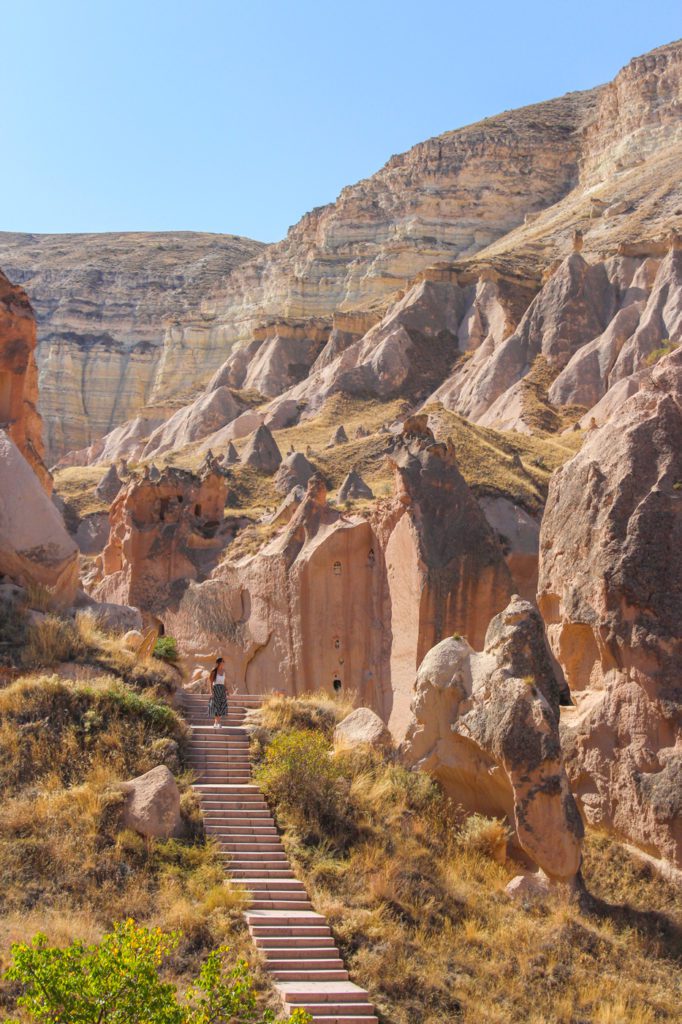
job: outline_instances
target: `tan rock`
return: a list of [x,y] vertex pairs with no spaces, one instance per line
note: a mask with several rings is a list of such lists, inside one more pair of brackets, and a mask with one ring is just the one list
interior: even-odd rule
[[659,860],[682,866],[681,760],[679,676],[682,663],[682,516],[682,350],[659,361],[635,395],[623,402],[617,417],[588,434],[582,450],[553,477],[541,530],[539,600],[552,648],[564,671],[576,705],[562,713],[562,738],[567,769],[579,804],[590,823],[609,828]]
[[532,605],[515,596],[507,608],[491,621],[482,652],[477,654],[464,638],[454,637],[442,641],[426,655],[418,671],[412,707],[412,718],[402,750],[407,762],[433,774],[452,797],[468,811],[507,818],[514,827],[518,844],[551,878],[572,878],[579,870],[583,829],[562,763],[559,736],[559,705],[562,691],[551,664],[540,617]]
[[360,703],[375,710],[399,737],[407,722],[415,670],[427,650],[444,635],[458,629],[482,641],[489,619],[507,603],[511,590],[510,576],[497,540],[457,469],[452,453],[428,435],[393,440],[398,495],[366,517],[338,512],[327,503],[324,482],[311,476],[303,503],[293,500],[280,514],[289,524],[254,556],[221,564],[205,582],[188,587],[177,608],[169,608],[162,614],[167,631],[177,637],[190,662],[201,658],[209,651],[220,649],[239,690],[256,693],[280,688],[291,694],[322,688],[332,692],[335,677],[345,690],[357,691]]
[[117,472],[116,466],[112,463],[110,467],[101,479],[95,489],[96,496],[108,504],[112,502],[118,494],[122,486],[122,481]]
[[260,425],[242,452],[242,462],[267,475],[271,475],[276,472],[282,460],[281,453],[271,432],[265,425]]
[[108,543],[97,560],[97,575],[91,586],[92,593],[100,600],[132,605],[157,616],[169,602],[176,601],[189,580],[205,578],[214,566],[220,554],[234,536],[235,526],[223,518],[228,482],[222,472],[209,472],[201,478],[184,470],[166,468],[156,482],[147,477],[130,481],[119,493],[110,508],[110,531]]
[[51,493],[52,482],[44,463],[44,449],[42,433],[42,422],[37,410],[38,396],[38,378],[35,358],[36,336],[36,324],[27,296],[22,289],[11,284],[0,270],[0,428],[4,429],[33,469],[45,489]]
[[372,499],[374,495],[371,489],[356,471],[352,470],[344,479],[338,493],[338,501],[343,504],[348,501],[363,499]]
[[310,478],[315,472],[315,468],[302,452],[292,452],[282,461],[277,472],[275,480],[275,487],[281,494],[288,494],[293,488],[300,487],[305,488]]
[[122,825],[146,837],[166,839],[179,836],[182,832],[182,822],[180,810],[180,793],[173,775],[166,765],[159,765],[150,771],[122,785],[125,799],[122,815]]
[[78,584],[78,548],[67,532],[61,517],[33,470],[5,431],[0,430],[0,575],[5,574],[20,585],[37,584],[50,590],[56,602],[65,605],[72,604]]
[[389,749],[392,745],[392,737],[381,718],[373,710],[362,707],[356,709],[343,719],[336,727],[334,731],[334,745],[336,749],[346,749],[361,746],[368,746],[380,749]]

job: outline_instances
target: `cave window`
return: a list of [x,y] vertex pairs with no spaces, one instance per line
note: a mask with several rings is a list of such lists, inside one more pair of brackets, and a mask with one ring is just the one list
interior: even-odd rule
[[183,496],[181,495],[177,495],[177,501],[179,504],[183,503]]
[[334,645],[334,649],[339,650],[341,647],[341,641],[338,637],[336,638],[335,638],[333,643]]
[[4,423],[10,421],[10,414],[12,382],[12,374],[8,371],[0,371],[0,422]]
[[168,510],[169,506],[169,498],[163,498],[160,500],[159,515],[160,521],[165,521],[166,514]]
[[337,676],[335,676],[332,683],[333,688],[336,693],[340,692],[342,688],[342,683],[341,679]]
[[201,505],[196,503],[194,511],[196,517],[201,517]]
[[341,562],[339,561],[335,561],[333,565],[333,573],[336,575],[341,575],[342,569]]
[[375,564],[375,553],[373,548],[370,548],[368,554],[368,560],[367,560],[369,568],[373,568]]

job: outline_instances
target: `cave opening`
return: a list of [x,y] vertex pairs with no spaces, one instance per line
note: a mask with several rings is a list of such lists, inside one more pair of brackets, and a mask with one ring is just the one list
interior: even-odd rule
[[0,422],[4,423],[9,422],[11,415],[12,374],[8,371],[0,371]]

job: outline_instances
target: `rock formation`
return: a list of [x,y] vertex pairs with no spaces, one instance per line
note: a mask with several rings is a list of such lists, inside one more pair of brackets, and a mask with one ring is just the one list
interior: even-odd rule
[[318,688],[332,690],[335,678],[346,689],[356,690],[361,701],[379,713],[398,737],[406,724],[415,670],[429,647],[456,628],[481,643],[489,620],[508,602],[512,583],[499,544],[459,472],[450,450],[436,443],[421,419],[416,426],[394,443],[397,496],[367,517],[341,514],[326,502],[326,487],[318,475],[310,478],[306,495],[283,531],[254,556],[219,566],[204,583],[189,587],[178,608],[163,613],[165,627],[178,638],[192,665],[209,651],[221,649],[238,687],[249,692],[281,688],[292,694]]
[[334,746],[336,750],[350,749],[356,747],[368,746],[380,749],[389,749],[392,745],[391,734],[382,720],[375,712],[368,708],[359,707],[346,716],[336,727],[334,731]]
[[561,688],[555,677],[546,645],[541,618],[530,603],[514,597],[508,607],[491,621],[481,653],[476,653],[465,639],[456,636],[439,642],[426,656],[418,670],[412,709],[412,718],[402,750],[407,762],[433,774],[457,803],[469,811],[507,818],[514,827],[518,844],[547,875],[560,880],[572,878],[579,870],[583,829],[562,763],[559,735],[559,704]]
[[5,431],[0,430],[0,572],[22,586],[33,584],[46,588],[52,594],[55,604],[69,605],[73,602],[78,584],[78,548],[66,530],[62,518],[28,462]]
[[242,452],[242,462],[267,475],[271,475],[276,472],[282,460],[281,452],[269,428],[263,424],[258,427]]
[[11,279],[21,283],[31,298],[38,322],[41,410],[45,418],[47,454],[52,462],[69,449],[81,448],[142,411],[148,401],[155,401],[166,379],[175,395],[183,394],[201,372],[207,331],[200,324],[185,333],[179,350],[172,342],[180,320],[198,312],[211,282],[227,275],[231,269],[261,252],[263,244],[231,235],[215,235],[189,232],[31,235],[2,232],[0,236],[0,264]]
[[343,425],[339,425],[332,433],[327,447],[333,447],[338,445],[348,443],[348,438]]
[[356,471],[352,470],[345,478],[338,492],[338,502],[342,504],[348,501],[364,499],[372,499],[374,495],[371,489]]
[[112,503],[123,485],[123,483],[113,462],[110,467],[101,479],[94,491],[96,496],[108,504]]
[[235,534],[235,524],[224,519],[224,509],[228,486],[228,479],[219,471],[199,477],[184,470],[166,468],[156,482],[146,478],[132,480],[118,495],[111,506],[109,540],[97,562],[97,573],[89,585],[96,599],[137,606],[149,615],[158,616],[167,604],[177,602],[188,581],[205,578],[214,566],[220,554]]
[[275,487],[281,494],[286,494],[296,487],[306,487],[310,478],[315,472],[315,468],[302,452],[292,452],[282,461],[277,472],[275,480]]
[[146,837],[166,839],[172,837],[178,837],[182,831],[182,822],[180,810],[180,794],[176,781],[169,769],[164,765],[159,765],[143,775],[121,785],[125,797],[122,815],[122,825],[133,830]]
[[224,463],[227,465],[232,465],[236,464],[239,460],[239,456],[237,450],[231,440],[227,446],[226,453],[224,459]]
[[44,452],[41,419],[37,411],[38,391],[38,377],[34,353],[36,345],[36,327],[32,309],[24,291],[10,283],[0,271],[0,428],[6,431],[9,436],[29,463],[47,491],[51,492],[52,482],[43,460]]
[[553,477],[541,530],[539,600],[552,648],[563,669],[576,705],[562,714],[562,733],[567,769],[580,806],[590,823],[608,827],[656,858],[682,867],[681,745],[682,587],[682,349],[660,360],[642,383],[639,392],[623,403],[617,418],[589,434],[581,451]]

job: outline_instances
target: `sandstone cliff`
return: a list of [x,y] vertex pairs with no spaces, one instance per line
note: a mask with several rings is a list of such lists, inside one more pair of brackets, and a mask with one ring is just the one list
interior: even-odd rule
[[[164,358],[164,345],[173,345],[175,325],[183,318],[198,313],[201,299],[212,283],[228,274],[232,268],[260,252],[263,244],[234,236],[186,232],[46,235],[0,233],[0,267],[29,293],[38,322],[40,385],[40,407],[45,420],[47,453],[52,461],[70,448],[81,448],[139,412],[148,401],[155,401],[155,377]],[[174,383],[173,394],[182,395],[202,373],[202,351],[196,343],[182,355],[182,369]]]
[[24,291],[14,285],[0,271],[0,427],[4,428],[39,478],[44,488],[49,492],[53,484],[44,463],[44,449],[41,418],[37,410],[38,396],[38,377],[35,359],[36,337],[36,327],[32,309]]
[[569,775],[579,802],[589,822],[611,828],[655,857],[682,866],[681,748],[682,582],[682,350],[663,359],[647,375],[638,393],[623,404],[617,419],[591,432],[581,452],[553,477],[541,532],[541,567],[538,599],[554,652],[563,668],[576,705],[563,713],[563,737]]

